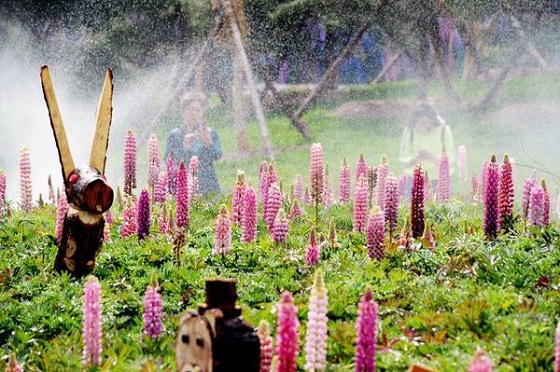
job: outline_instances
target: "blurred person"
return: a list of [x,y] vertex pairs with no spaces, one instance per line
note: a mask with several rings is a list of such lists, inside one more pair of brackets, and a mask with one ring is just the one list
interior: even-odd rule
[[195,92],[191,92],[184,95],[181,99],[181,111],[183,122],[183,126],[173,129],[170,133],[167,139],[165,155],[166,160],[172,151],[178,163],[182,160],[188,168],[191,156],[197,156],[199,161],[198,179],[199,183],[198,193],[206,196],[213,194],[222,193],[217,177],[215,169],[214,162],[222,157],[223,154],[218,134],[212,129],[207,126],[204,120],[204,115],[207,108],[207,98],[203,93]]

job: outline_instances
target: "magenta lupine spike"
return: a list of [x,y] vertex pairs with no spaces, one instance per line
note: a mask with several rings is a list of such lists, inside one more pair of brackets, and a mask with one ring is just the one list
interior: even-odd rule
[[16,357],[14,353],[11,353],[9,357],[8,364],[4,372],[23,372],[23,369],[17,361]]
[[377,332],[377,320],[378,306],[374,299],[370,288],[367,288],[361,299],[359,305],[357,323],[357,333],[355,363],[355,372],[374,372],[376,369],[376,354]]
[[362,176],[367,179],[367,172],[368,168],[367,163],[363,154],[364,153],[361,153],[358,161],[355,168],[355,184],[357,184],[360,176]]
[[132,235],[137,232],[137,218],[136,203],[133,202],[132,198],[128,195],[125,205],[123,209],[123,223],[121,229],[121,237],[125,238]]
[[232,244],[232,224],[228,209],[225,204],[222,204],[218,215],[216,219],[215,236],[214,243],[214,247],[213,254],[220,254],[224,255],[230,252]]
[[168,180],[167,176],[167,172],[163,171],[159,173],[157,181],[155,184],[154,189],[154,194],[153,198],[155,203],[164,203],[166,199],[167,191]]
[[489,359],[488,355],[485,351],[481,349],[477,349],[474,354],[473,358],[471,360],[468,372],[492,372],[492,368],[490,359]]
[[543,227],[544,207],[544,192],[543,187],[537,184],[531,190],[529,202],[528,213],[528,218],[530,225],[538,227]]
[[411,204],[410,217],[412,238],[417,238],[423,235],[425,221],[424,210],[424,203],[425,195],[424,191],[425,181],[425,174],[420,165],[414,167],[413,175],[411,197]]
[[324,182],[323,201],[323,205],[325,209],[329,209],[333,206],[335,202],[332,182],[332,178],[330,176],[328,168],[328,164],[325,168],[325,178]]
[[522,218],[524,219],[528,218],[528,211],[531,192],[531,190],[537,183],[536,179],[531,177],[526,179],[525,180],[523,184],[522,193],[522,206],[521,204],[522,212]]
[[387,161],[387,157],[384,153],[381,157],[380,165],[378,165],[376,175],[377,173],[377,179],[375,195],[375,199],[378,206],[383,210],[385,209],[385,202],[386,194],[385,189],[386,185],[385,183],[389,173],[389,166]]
[[149,193],[147,189],[143,189],[140,194],[137,205],[137,234],[138,242],[140,242],[144,239],[149,235],[150,225],[150,197]]
[[546,181],[543,179],[541,180],[541,184],[543,191],[543,195],[544,199],[543,204],[543,225],[544,227],[548,227],[550,223],[550,194],[547,187]]
[[300,202],[304,200],[305,186],[302,176],[298,174],[297,173],[294,185],[294,198],[300,201]]
[[484,196],[484,232],[487,238],[492,238],[496,237],[499,229],[498,202],[499,202],[499,167],[496,163],[496,157],[493,155],[490,162],[487,166]]
[[328,296],[324,281],[322,270],[320,268],[316,270],[309,300],[308,315],[305,343],[305,361],[306,359],[305,369],[312,371],[324,371],[326,367],[327,341],[327,324]]
[[104,216],[106,224],[112,225],[114,222],[114,217],[113,213],[109,210],[107,210],[104,214]]
[[159,285],[154,286],[148,285],[145,292],[144,297],[143,329],[143,333],[153,339],[159,338],[162,332],[162,298],[160,293],[158,293],[160,289]]
[[283,208],[280,208],[274,221],[272,231],[273,239],[274,243],[279,244],[286,243],[286,237],[288,232],[289,226],[289,221]]
[[293,302],[293,298],[290,292],[284,292],[281,299],[278,310],[278,321],[276,343],[276,353],[278,361],[277,368],[277,372],[295,372],[297,369],[297,365],[296,360],[299,346],[298,343],[298,334],[299,322],[297,316],[297,308]]
[[188,170],[189,172],[189,200],[191,200],[198,195],[199,185],[198,175],[199,169],[199,160],[198,156],[194,155],[190,158]]
[[155,134],[151,134],[148,141],[148,185],[153,189],[157,183],[161,169],[161,161],[159,155],[159,142],[157,137]]
[[559,322],[556,329],[555,336],[555,357],[554,372],[560,372],[560,322]]
[[170,230],[170,225],[169,227],[170,221],[166,204],[164,203],[161,211],[158,218],[159,231],[163,234],[167,234]]
[[424,203],[425,205],[429,204],[433,202],[434,192],[433,193],[432,183],[429,178],[428,172],[426,170],[425,172],[425,176],[424,195]]
[[356,232],[363,233],[366,229],[367,219],[368,197],[368,187],[367,182],[364,176],[361,176],[358,180],[356,184],[355,190],[353,210],[353,230]]
[[441,155],[440,155],[438,171],[437,201],[439,203],[445,203],[449,201],[451,193],[450,190],[450,170],[449,157],[447,153],[444,149]]
[[246,186],[245,181],[245,176],[244,171],[238,170],[237,174],[237,178],[232,195],[232,223],[238,225],[241,223],[243,207],[243,197],[245,190]]
[[311,229],[309,239],[309,243],[306,250],[305,255],[306,264],[310,266],[314,266],[315,265],[319,262],[320,256],[320,250],[318,245],[317,242],[316,234],[314,229]]
[[[265,220],[268,212],[268,193],[269,195],[271,185],[278,182],[278,178],[276,172],[273,161],[271,162],[265,167],[266,171],[264,175],[263,185],[262,186],[264,189],[262,193],[262,209],[263,217]],[[277,211],[274,211],[274,215],[275,215]]]
[[188,175],[185,163],[181,161],[177,174],[176,193],[176,217],[175,226],[179,228],[187,228],[189,223],[189,206],[188,183]]
[[351,176],[350,167],[348,166],[346,158],[343,158],[343,163],[339,171],[339,182],[338,199],[341,204],[346,204],[350,202],[351,190]]
[[294,199],[294,200],[292,203],[289,213],[289,218],[292,220],[299,218],[303,216],[303,212],[299,203],[298,199]]
[[311,145],[310,156],[310,188],[309,190],[310,194],[311,202],[315,208],[323,202],[325,178],[325,172],[323,160],[323,152],[322,147],[320,143],[315,143]]
[[458,176],[460,180],[467,180],[467,150],[465,145],[460,145],[457,150],[457,158]]
[[[48,177],[48,201],[54,205],[56,203],[54,190],[52,182],[52,178],[50,174]],[[4,189],[4,193],[0,190],[0,202],[3,201],[3,194],[4,194],[5,194],[5,190]],[[0,172],[0,178],[2,174],[2,173],[1,169]],[[1,184],[0,187],[1,188]]]
[[258,328],[257,333],[260,343],[260,365],[259,372],[270,372],[272,367],[273,347],[273,341],[270,333],[269,324],[265,319],[260,321]]
[[86,283],[84,288],[83,307],[83,356],[82,363],[84,366],[93,365],[99,365],[101,361],[102,343],[102,335],[101,318],[102,314],[101,295],[101,287],[97,278],[92,275]]
[[65,192],[59,194],[59,198],[57,209],[57,213],[56,226],[55,231],[57,244],[60,244],[61,239],[63,231],[63,227],[66,215],[66,212],[68,208],[68,204]]
[[124,158],[124,190],[125,195],[132,195],[132,190],[136,188],[137,184],[136,174],[137,160],[137,151],[136,138],[132,130],[128,129],[126,135],[125,139]]
[[255,240],[257,235],[257,198],[256,194],[254,190],[250,185],[245,190],[243,198],[243,208],[241,224],[242,235],[241,240],[244,243],[249,243]]
[[272,232],[272,227],[274,223],[274,219],[275,219],[282,202],[282,197],[280,188],[277,182],[274,182],[270,187],[268,191],[266,206],[265,211],[266,209],[265,219],[267,226],[269,232]]
[[396,177],[390,172],[386,179],[385,184],[385,209],[384,211],[386,224],[389,232],[391,238],[397,227],[398,218],[399,200],[399,193],[397,181]]
[[377,205],[373,207],[373,208],[368,218],[367,231],[367,242],[368,254],[371,259],[383,260],[385,252],[385,218],[383,210]]
[[32,208],[32,189],[31,170],[30,155],[29,148],[25,147],[20,151],[20,206],[21,210],[25,212],[29,212]]
[[499,214],[499,220],[500,226],[504,226],[505,221],[511,219],[513,215],[514,199],[514,190],[513,169],[509,160],[509,156],[505,153],[503,160],[503,162],[500,166],[499,189],[499,200],[498,204]]
[[167,157],[166,162],[166,170],[168,182],[167,188],[167,192],[172,195],[176,195],[176,185],[177,181],[178,163],[172,150]]
[[397,181],[398,185],[398,190],[399,196],[404,198],[406,194],[406,190],[408,179],[408,175],[405,173],[403,173],[398,179]]
[[0,212],[6,200],[6,193],[7,181],[5,172],[1,169],[0,170]]

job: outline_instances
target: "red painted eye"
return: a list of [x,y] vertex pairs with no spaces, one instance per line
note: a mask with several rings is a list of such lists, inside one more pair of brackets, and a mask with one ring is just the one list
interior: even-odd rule
[[79,177],[77,174],[72,174],[69,178],[69,182],[72,184],[74,184],[78,181]]

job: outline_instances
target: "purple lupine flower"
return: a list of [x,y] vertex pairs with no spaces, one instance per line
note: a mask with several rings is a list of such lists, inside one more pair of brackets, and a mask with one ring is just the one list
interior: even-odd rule
[[371,259],[377,259],[379,260],[383,259],[385,252],[385,218],[383,210],[378,206],[376,204],[373,208],[368,218],[367,229],[367,242],[368,254]]
[[338,199],[341,204],[345,204],[349,203],[350,199],[351,191],[351,178],[350,167],[348,166],[346,158],[343,158],[343,163],[339,171],[339,182]]
[[188,169],[190,177],[189,178],[188,191],[189,189],[189,200],[191,200],[198,194],[199,184],[198,178],[199,166],[199,159],[197,155],[192,155],[189,161],[189,165]]
[[361,176],[363,176],[367,181],[367,174],[368,168],[367,163],[363,154],[364,153],[361,153],[358,161],[355,168],[355,188],[358,183],[360,175]]
[[259,166],[259,192],[262,203],[264,204],[268,190],[269,185],[267,185],[267,183],[268,163],[266,161],[262,161]]
[[408,179],[408,175],[405,173],[404,173],[397,179],[399,195],[400,197],[404,197],[406,195],[406,191]]
[[167,190],[168,184],[167,172],[163,171],[159,173],[157,181],[155,184],[154,189],[154,202],[157,203],[164,203],[166,199]]
[[289,227],[289,221],[283,208],[280,208],[273,224],[272,232],[274,243],[279,244],[286,243],[286,238]]
[[20,206],[21,210],[25,212],[29,212],[32,208],[32,187],[31,172],[30,153],[28,147],[24,147],[20,152],[20,194]]
[[491,362],[489,358],[487,353],[481,349],[477,349],[474,354],[473,358],[471,360],[468,372],[491,372],[492,370]]
[[306,370],[317,371],[326,370],[327,340],[327,322],[328,298],[322,271],[320,268],[316,270],[309,300],[308,317],[305,342],[305,358],[306,362],[305,367]]
[[270,332],[269,323],[264,319],[260,321],[257,332],[257,336],[259,337],[260,345],[260,365],[259,372],[270,372],[271,368],[273,353],[273,341]]
[[389,231],[390,239],[392,238],[393,234],[397,227],[398,218],[399,200],[399,194],[397,180],[390,172],[386,179],[385,184],[385,208],[384,212],[385,216],[385,220]]
[[166,162],[166,170],[168,182],[167,188],[167,192],[172,195],[176,195],[176,185],[177,181],[178,163],[172,150],[167,157]]
[[188,178],[187,170],[184,161],[181,161],[177,174],[176,191],[176,219],[175,223],[176,227],[181,228],[187,228],[189,223],[189,211]]
[[535,178],[531,177],[526,179],[525,180],[523,184],[522,193],[522,218],[524,219],[528,218],[529,202],[530,200],[531,190],[535,185],[536,187],[537,182]]
[[460,180],[466,180],[467,178],[467,150],[465,145],[460,145],[457,150],[457,160],[458,172],[458,176]]
[[484,193],[484,232],[487,238],[492,238],[496,237],[499,229],[498,209],[499,193],[499,167],[496,163],[496,158],[494,154],[487,166],[486,172],[486,177]]
[[114,217],[111,211],[109,210],[108,210],[104,213],[104,217],[107,224],[112,225],[114,222]]
[[424,200],[425,196],[424,192],[425,180],[425,173],[419,164],[414,169],[411,196],[411,206],[410,217],[412,238],[417,238],[423,235],[425,221],[424,210]]
[[125,139],[124,158],[124,190],[125,195],[132,195],[132,190],[136,188],[137,184],[136,174],[137,164],[137,149],[136,138],[132,130],[128,129]]
[[429,204],[433,202],[434,192],[433,193],[432,183],[429,178],[428,172],[426,171],[425,170],[424,177],[425,181],[424,188],[424,203],[425,205]]
[[242,235],[241,240],[244,243],[249,243],[255,240],[257,235],[257,197],[254,190],[250,185],[245,190],[243,198],[243,208],[241,224]]
[[11,353],[9,357],[8,366],[7,364],[5,371],[3,372],[23,372],[23,368],[21,367],[17,361],[16,357],[14,353]]
[[444,150],[440,156],[438,171],[437,201],[439,203],[447,203],[450,199],[450,170],[449,157],[444,148]]
[[57,210],[57,215],[55,231],[57,244],[60,244],[62,236],[64,223],[66,217],[66,213],[68,208],[68,204],[66,196],[64,192],[59,193]]
[[541,185],[536,185],[532,187],[529,201],[528,216],[529,221],[530,225],[538,227],[543,227],[544,219],[544,191]]
[[319,261],[320,257],[320,251],[317,242],[316,234],[314,229],[311,229],[309,239],[309,243],[306,250],[305,255],[306,264],[310,266],[316,265]]
[[323,201],[323,196],[325,179],[323,157],[323,152],[322,147],[320,143],[315,143],[311,145],[310,158],[310,189],[309,189],[311,200],[313,207],[317,208]]
[[151,134],[148,141],[148,184],[153,190],[158,180],[161,169],[161,161],[159,155],[159,144],[157,136],[155,134]]
[[555,336],[555,357],[554,372],[560,372],[560,322],[559,322],[556,329]]
[[238,225],[241,223],[243,207],[243,197],[245,190],[246,186],[245,181],[245,176],[244,171],[238,170],[236,183],[232,195],[232,223]]
[[359,178],[355,188],[355,192],[353,210],[353,230],[356,232],[363,233],[366,229],[367,219],[368,197],[368,188],[367,182],[363,176]]
[[298,174],[297,173],[294,185],[294,198],[300,201],[301,203],[304,199],[305,187],[302,176]]
[[498,202],[499,218],[500,227],[504,226],[505,221],[511,219],[513,215],[514,199],[514,192],[513,169],[509,160],[509,156],[505,153],[503,160],[503,162],[500,166],[499,189],[499,198]]
[[282,202],[282,197],[280,188],[277,182],[271,184],[269,189],[267,193],[266,210],[265,219],[267,226],[269,232],[272,232],[272,227],[274,223],[274,219],[275,219]]
[[544,196],[543,205],[543,225],[544,227],[548,227],[550,223],[550,195],[547,186],[546,182],[543,178],[541,181],[541,185],[543,189],[543,198]]
[[[55,195],[51,176],[49,173],[48,180],[48,198],[49,202],[53,204],[53,205],[56,204]],[[3,193],[0,189],[0,202],[4,203],[3,202],[3,195],[5,195],[5,187]],[[0,177],[1,177],[3,173],[0,169]]]
[[292,220],[302,217],[303,213],[303,212],[300,206],[298,199],[294,199],[291,206],[289,213],[289,218]]
[[328,164],[325,168],[324,190],[323,193],[323,204],[325,209],[330,209],[334,204],[335,203],[333,190],[332,179],[329,173]]
[[355,363],[355,372],[373,372],[376,368],[376,353],[377,331],[377,319],[378,307],[377,303],[373,300],[373,296],[371,290],[367,288],[359,304],[357,324],[356,328],[357,332]]
[[149,235],[150,225],[150,197],[149,193],[147,189],[143,189],[140,194],[137,205],[137,235],[139,243]]
[[136,205],[130,196],[128,196],[123,209],[123,223],[121,229],[121,237],[125,238],[132,235],[137,232],[137,220]]
[[164,203],[161,211],[158,218],[159,231],[164,234],[167,234],[170,230],[170,219],[167,210],[167,205]]
[[156,281],[156,286],[148,285],[144,295],[144,303],[143,326],[143,333],[153,339],[159,338],[162,332],[162,298],[159,292],[160,288]]
[[[262,209],[263,217],[266,222],[266,218],[268,211],[268,196],[270,189],[271,185],[278,182],[278,178],[273,161],[265,167],[265,172],[263,181],[261,186],[265,189],[262,190]],[[275,215],[277,211],[274,211],[274,217]]]
[[220,254],[224,255],[228,253],[231,249],[232,243],[232,224],[230,216],[227,208],[225,204],[222,204],[218,215],[216,219],[215,235],[214,244],[214,254]]
[[278,359],[277,372],[295,372],[297,369],[296,359],[298,352],[298,334],[299,322],[297,316],[297,307],[294,305],[291,293],[287,291],[283,293],[278,310],[278,321],[276,343],[276,354]]
[[91,365],[99,365],[101,360],[102,344],[102,336],[101,317],[102,313],[101,296],[101,287],[97,278],[92,275],[86,283],[84,288],[83,307],[83,356],[82,363],[84,366]]
[[387,160],[387,157],[384,153],[381,157],[380,165],[378,165],[376,174],[377,174],[376,190],[375,197],[376,202],[379,207],[383,210],[385,209],[385,202],[386,194],[385,190],[386,184],[385,184],[387,177],[389,173],[389,168]]

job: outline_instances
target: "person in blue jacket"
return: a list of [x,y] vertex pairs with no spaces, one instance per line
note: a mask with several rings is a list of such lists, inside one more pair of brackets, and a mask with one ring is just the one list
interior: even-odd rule
[[207,126],[204,120],[204,114],[207,107],[207,101],[206,96],[202,93],[196,92],[192,92],[184,95],[181,99],[181,104],[182,116],[184,125],[172,130],[167,139],[165,155],[165,160],[172,152],[178,164],[182,159],[187,167],[192,156],[197,156],[199,161],[198,179],[199,183],[198,193],[206,196],[221,193],[221,189],[217,177],[214,162],[222,157],[223,154],[218,134],[212,129]]

